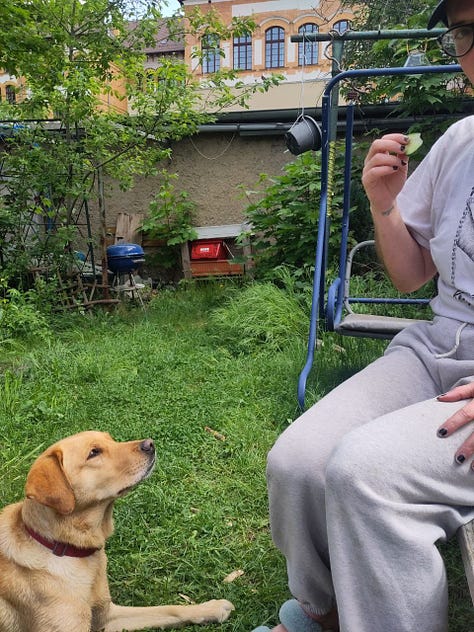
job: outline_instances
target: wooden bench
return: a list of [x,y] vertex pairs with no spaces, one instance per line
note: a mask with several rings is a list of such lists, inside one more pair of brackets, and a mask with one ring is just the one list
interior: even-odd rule
[[466,576],[469,587],[471,598],[474,606],[474,520],[459,529],[457,535],[458,541],[462,556]]

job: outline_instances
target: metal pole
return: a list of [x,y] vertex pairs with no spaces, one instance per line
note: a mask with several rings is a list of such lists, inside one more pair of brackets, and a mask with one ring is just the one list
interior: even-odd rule
[[[332,78],[336,77],[341,72],[341,68],[344,46],[344,40],[338,38],[333,41],[332,48]],[[331,141],[336,139],[337,131],[338,107],[339,97],[339,84],[337,83],[334,91],[331,96],[332,102],[336,105],[331,108],[330,123],[329,140]]]
[[104,298],[109,299],[108,272],[106,233],[106,215],[105,200],[103,174],[102,168],[100,165],[97,169],[97,175],[98,197],[101,231],[101,243],[102,255],[101,259],[102,267],[102,284],[104,292]]
[[290,41],[295,43],[299,43],[305,41],[313,42],[326,41],[334,41],[341,40],[345,41],[354,40],[379,40],[402,39],[433,39],[445,33],[446,29],[434,29],[430,30],[422,29],[412,29],[408,30],[389,30],[367,31],[353,31],[349,30],[342,33],[335,31],[331,31],[327,33],[312,33],[296,34],[291,36]]

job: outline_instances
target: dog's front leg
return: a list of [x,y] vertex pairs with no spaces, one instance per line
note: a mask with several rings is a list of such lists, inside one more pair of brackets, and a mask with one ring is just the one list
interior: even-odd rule
[[200,624],[226,621],[234,607],[232,603],[226,600],[210,600],[210,601],[194,605],[173,605],[149,607],[133,607],[121,606],[111,603],[107,614],[104,632],[117,632],[142,630],[146,628],[177,628],[187,624]]

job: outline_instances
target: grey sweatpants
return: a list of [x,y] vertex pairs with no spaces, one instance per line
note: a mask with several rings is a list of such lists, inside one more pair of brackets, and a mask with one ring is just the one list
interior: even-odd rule
[[[393,339],[384,356],[339,386],[296,420],[279,438],[269,454],[267,471],[272,535],[275,543],[286,557],[290,592],[312,612],[323,615],[337,603],[342,632],[447,632],[447,585],[444,563],[434,543],[452,536],[461,525],[474,518],[474,473],[470,468],[470,459],[460,466],[454,460],[455,451],[474,429],[473,422],[446,439],[437,438],[437,428],[464,403],[440,403],[435,397],[456,385],[474,381],[474,326],[443,318],[436,318],[432,324],[417,324],[406,329]],[[456,332],[462,334],[456,346]]]

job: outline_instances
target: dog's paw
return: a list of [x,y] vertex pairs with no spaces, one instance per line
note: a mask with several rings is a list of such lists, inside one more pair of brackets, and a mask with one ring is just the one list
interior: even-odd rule
[[228,619],[231,613],[235,608],[233,604],[229,601],[224,599],[218,600],[214,599],[200,604],[202,617],[200,621],[196,621],[197,623],[216,622],[221,623]]

